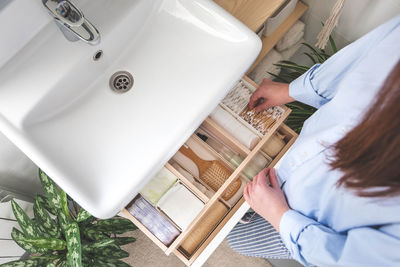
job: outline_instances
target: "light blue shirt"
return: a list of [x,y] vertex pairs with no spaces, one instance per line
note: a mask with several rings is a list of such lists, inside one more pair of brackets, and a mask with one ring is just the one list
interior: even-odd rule
[[329,266],[372,266],[376,267],[393,266],[400,266],[400,196],[385,198],[375,198],[359,197],[352,191],[342,187],[338,188],[336,184],[343,174],[339,171],[329,169],[329,154],[333,152],[328,147],[339,140],[350,130],[360,122],[365,112],[369,109],[386,78],[400,58],[400,15],[344,48],[321,65],[316,65],[289,85],[290,95],[297,100],[319,109],[307,120],[297,140],[283,160],[278,172],[279,179],[283,182],[283,190],[292,209],[284,214],[280,223],[280,233],[285,244],[295,259],[306,265]]

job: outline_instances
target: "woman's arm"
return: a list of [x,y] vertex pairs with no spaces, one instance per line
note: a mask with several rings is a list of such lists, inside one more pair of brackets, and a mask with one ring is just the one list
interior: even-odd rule
[[[375,44],[382,40],[382,38],[390,32],[394,26],[384,24],[351,44],[342,49],[332,56],[322,64],[316,64],[298,78],[289,84],[273,82],[267,79],[264,80],[262,84],[254,93],[250,100],[250,108],[254,108],[258,104],[256,110],[259,111],[273,106],[287,103],[296,100],[312,106],[318,108],[331,100],[335,95],[341,83],[353,69],[359,63]],[[348,80],[346,90],[351,90],[351,84]],[[389,23],[396,24],[395,20]],[[261,101],[263,98],[264,102]]]
[[317,266],[341,266],[345,267],[352,266],[394,266],[400,262],[400,223],[380,226],[362,227],[354,228],[342,233],[338,233],[326,226],[289,208],[283,193],[279,186],[273,169],[263,169],[246,187],[244,191],[244,196],[246,200],[253,209],[268,221],[280,234],[286,246],[290,252],[293,258],[306,265],[310,263]]
[[343,233],[339,233],[291,209],[283,215],[280,224],[281,236],[285,244],[293,257],[304,264],[311,263],[317,266],[378,266],[382,267],[387,266],[396,266],[400,261],[400,224],[384,225],[385,226],[357,227]]

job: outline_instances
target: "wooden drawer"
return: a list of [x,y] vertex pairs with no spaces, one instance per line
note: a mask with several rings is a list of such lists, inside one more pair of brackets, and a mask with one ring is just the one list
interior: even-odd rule
[[[281,151],[269,162],[269,167],[273,167],[292,145],[298,135],[283,123],[291,111],[287,108],[283,107],[285,111],[281,116],[269,129],[265,135],[261,135],[260,141],[252,150],[242,144],[228,132],[217,123],[210,118],[206,119],[199,128],[202,132],[207,132],[231,150],[241,156],[242,162],[235,166],[208,144],[201,139],[194,133],[186,143],[191,144],[201,149],[211,157],[219,162],[233,173],[225,181],[218,190],[211,190],[213,194],[206,194],[198,188],[186,177],[173,166],[174,158],[164,166],[177,177],[179,181],[183,184],[196,196],[204,203],[204,206],[197,215],[186,228],[182,230],[172,243],[168,245],[164,244],[126,209],[122,211],[123,215],[129,219],[168,255],[172,252],[188,266],[201,266],[202,264],[228,233],[231,229],[242,216],[248,208],[243,197],[243,186],[251,180],[243,174],[243,170],[259,155],[265,155],[262,151],[263,146],[267,143],[276,132],[284,135],[285,144]],[[224,193],[238,178],[243,185],[235,196],[234,201],[224,199]],[[188,240],[199,240],[198,236],[193,235],[201,235],[201,242],[189,254],[186,250],[182,248],[182,244],[186,245]],[[220,209],[224,210],[226,207],[226,212],[222,211],[218,213],[220,217],[211,222],[206,233],[201,232],[204,227],[204,223],[210,220],[210,216],[215,210]],[[203,186],[210,188],[207,184],[203,183]]]

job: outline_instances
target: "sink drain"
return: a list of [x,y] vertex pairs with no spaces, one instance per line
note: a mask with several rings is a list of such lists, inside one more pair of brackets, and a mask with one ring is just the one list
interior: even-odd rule
[[129,72],[125,71],[118,71],[111,76],[109,83],[111,89],[115,92],[120,93],[124,93],[128,91],[132,88],[134,81],[133,77]]

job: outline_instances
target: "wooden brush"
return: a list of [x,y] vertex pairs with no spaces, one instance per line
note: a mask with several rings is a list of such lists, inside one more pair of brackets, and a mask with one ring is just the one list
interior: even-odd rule
[[[179,151],[184,155],[191,159],[195,163],[198,168],[199,172],[199,178],[215,191],[217,191],[229,177],[233,173],[224,166],[216,160],[211,161],[203,160],[188,147],[182,146]],[[226,190],[223,195],[223,200],[229,200],[239,189],[241,185],[241,180],[237,178]]]

